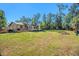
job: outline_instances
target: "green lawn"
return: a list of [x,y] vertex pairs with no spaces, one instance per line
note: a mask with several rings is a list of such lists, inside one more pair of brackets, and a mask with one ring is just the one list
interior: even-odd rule
[[[30,56],[28,55],[32,56],[35,55],[35,56],[39,55],[37,56],[43,55],[41,56],[50,55],[48,56],[55,55],[79,55],[79,36],[76,36],[74,32],[70,31],[61,31],[51,30],[53,31],[38,32],[28,32],[14,33],[8,33],[0,34],[0,55],[13,56]],[[63,34],[64,32],[69,33],[67,34]]]

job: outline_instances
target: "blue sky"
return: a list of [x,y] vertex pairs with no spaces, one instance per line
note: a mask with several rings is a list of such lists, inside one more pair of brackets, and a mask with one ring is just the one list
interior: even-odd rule
[[[53,13],[57,13],[57,7],[55,3],[5,3],[7,4],[3,3],[1,4],[0,5],[0,9],[5,11],[5,15],[8,22],[8,23],[19,19],[21,16],[32,17],[33,15],[34,14],[39,13],[44,14],[45,13],[46,14],[50,12]],[[64,12],[67,13],[67,10]],[[69,3],[68,5],[70,5]]]

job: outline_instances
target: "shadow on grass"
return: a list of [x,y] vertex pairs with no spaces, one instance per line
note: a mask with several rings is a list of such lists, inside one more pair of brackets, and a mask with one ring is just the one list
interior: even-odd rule
[[33,31],[28,31],[31,32],[45,32],[45,30],[31,30]]

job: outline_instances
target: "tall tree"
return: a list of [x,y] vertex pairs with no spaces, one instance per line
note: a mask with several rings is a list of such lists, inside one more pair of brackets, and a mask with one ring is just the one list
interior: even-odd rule
[[51,29],[52,19],[53,14],[52,13],[48,13],[47,16],[47,23],[46,27],[47,29]]
[[3,10],[0,10],[0,29],[2,29],[6,27],[6,21],[5,14]]
[[41,24],[43,28],[44,29],[48,29],[46,30],[52,29],[52,24],[53,16],[55,16],[51,13],[48,13],[46,16],[45,13],[42,17],[42,21],[43,20]]
[[67,30],[70,30],[71,26],[71,22],[72,16],[69,12],[66,16],[65,14],[63,25],[64,23],[63,27],[64,26],[63,28]]
[[74,28],[75,24],[76,24],[75,21],[79,20],[77,19],[79,14],[79,4],[75,3],[74,3],[70,6],[69,11],[70,15],[71,13],[71,28]]
[[79,11],[79,7],[78,9],[79,5],[77,3],[73,3],[70,7],[69,9],[69,13],[72,15],[72,19],[75,15],[76,17]]
[[23,16],[19,19],[21,20],[16,20],[16,22],[20,22],[24,24],[26,28],[30,23],[31,25],[31,19],[28,17]]
[[41,29],[46,29],[47,20],[46,19],[46,14],[43,14],[41,23],[40,24]]
[[27,24],[29,24],[31,21],[32,20],[28,17],[23,16],[19,19],[21,20],[16,20],[16,22],[21,22]]
[[56,16],[56,29],[62,29],[62,24],[63,20],[62,20],[64,16],[65,15],[63,11],[68,7],[63,4],[57,4],[58,10],[58,12]]
[[40,14],[38,13],[34,15],[33,16],[32,21],[32,25],[37,26],[39,23]]

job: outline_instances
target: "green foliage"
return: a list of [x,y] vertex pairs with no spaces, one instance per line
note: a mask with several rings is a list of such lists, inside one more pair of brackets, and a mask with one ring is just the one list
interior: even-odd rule
[[33,16],[32,21],[32,25],[36,25],[35,26],[39,24],[39,22],[40,14],[38,13],[34,15]]
[[70,24],[71,28],[73,28],[74,30],[75,26],[75,25],[78,20],[79,16],[78,17],[79,13],[78,15],[79,11],[79,10],[78,6],[79,8],[78,4],[74,3],[70,6],[69,11],[70,17],[69,15],[70,19]]
[[71,24],[72,28],[75,28],[76,23],[79,23],[79,15],[75,17],[74,17],[71,22],[72,26]]
[[6,21],[5,14],[3,10],[0,10],[0,29],[7,27],[6,26]]
[[16,20],[16,22],[21,22],[25,24],[27,24],[31,23],[31,19],[28,17],[23,16],[19,19],[21,20]]
[[56,29],[61,29],[62,27],[62,21],[61,16],[57,15],[56,18]]
[[40,24],[41,29],[46,29],[47,22],[46,17],[46,15],[44,13],[42,17],[42,22]]
[[71,22],[72,18],[70,13],[68,13],[64,18],[63,26],[65,30],[66,29],[69,30],[71,25]]
[[36,23],[35,19],[33,17],[32,19],[32,25],[35,25]]
[[52,13],[48,13],[47,16],[47,29],[51,29],[52,19],[52,15],[53,17]]
[[43,22],[41,22],[40,25],[41,29],[46,29],[45,26],[46,28],[46,24]]
[[73,17],[78,15],[79,8],[77,7],[79,7],[77,3],[73,3],[70,7],[69,9],[70,13],[72,16]]
[[0,15],[1,17],[4,16],[4,11],[2,10],[0,10]]
[[47,30],[52,28],[53,26],[53,16],[55,16],[51,13],[48,13],[46,16],[45,13],[42,17],[42,21],[43,20],[41,24],[44,29],[48,29]]
[[79,10],[78,6],[79,8],[78,4],[75,3],[73,4],[69,7],[69,11],[67,15],[65,16],[64,21],[64,25],[65,29],[69,29],[70,31],[70,28],[75,29],[75,25],[78,19],[78,14],[79,16],[78,12],[79,14]]
[[63,18],[65,15],[63,11],[68,7],[62,4],[57,4],[58,9],[58,13],[56,15],[56,29],[62,29],[63,25],[62,27],[63,22]]

